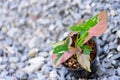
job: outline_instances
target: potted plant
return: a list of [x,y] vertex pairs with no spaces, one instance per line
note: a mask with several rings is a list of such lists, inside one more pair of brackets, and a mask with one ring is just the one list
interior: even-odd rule
[[[96,45],[97,45],[94,39],[93,38],[94,36],[98,36],[102,35],[105,31],[107,27],[107,15],[106,11],[102,11],[102,12],[95,16],[91,18],[87,21],[83,21],[85,20],[83,19],[75,25],[74,25],[69,28],[71,31],[70,35],[68,35],[68,37],[62,41],[58,42],[54,44],[53,45],[52,60],[53,66],[59,65],[61,64],[65,66],[66,68],[74,73],[76,77],[85,78],[89,78],[89,73],[93,72],[94,70],[95,69],[94,64],[95,64],[97,51],[98,51]],[[94,69],[93,68],[94,66]]]

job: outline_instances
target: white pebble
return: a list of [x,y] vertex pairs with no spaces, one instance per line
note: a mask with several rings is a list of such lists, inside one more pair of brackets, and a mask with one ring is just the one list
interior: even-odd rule
[[34,48],[36,46],[37,38],[35,37],[31,39],[29,43],[29,47],[31,48]]
[[1,29],[2,32],[7,33],[8,29],[6,27],[2,27],[2,31]]
[[48,53],[46,52],[40,52],[38,55],[41,57],[47,57],[48,55]]
[[44,58],[42,57],[35,57],[37,58],[33,58],[28,61],[29,64],[30,62],[30,65],[25,67],[26,68],[21,69],[25,72],[30,73],[34,72],[34,71],[39,69],[42,68],[43,64],[44,66]]
[[27,66],[21,70],[23,70],[23,71],[29,74],[35,71],[36,69],[37,71],[38,66],[36,65],[29,65],[31,66]]
[[57,77],[57,73],[56,70],[52,70],[54,71],[51,71],[49,76],[51,77],[49,78],[56,78]]
[[36,57],[31,59],[28,61],[28,62],[32,64],[38,64],[38,65],[42,63],[42,61],[43,63],[45,59],[42,57]]
[[12,69],[16,69],[17,67],[15,63],[11,63],[10,66]]
[[116,14],[115,10],[111,10],[110,14],[112,15],[110,16],[115,16]]
[[117,50],[120,51],[120,45],[118,45]]
[[0,57],[0,64],[2,61],[2,57]]
[[90,9],[92,7],[88,4],[86,7],[86,9]]
[[49,30],[52,31],[55,29],[55,25],[50,25]]
[[120,30],[117,31],[117,35],[120,39]]

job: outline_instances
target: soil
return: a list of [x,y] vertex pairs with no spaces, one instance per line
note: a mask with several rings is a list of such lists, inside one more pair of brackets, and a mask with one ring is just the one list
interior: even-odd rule
[[[82,68],[80,64],[78,63],[76,55],[74,55],[71,57],[65,62],[62,64],[65,66],[72,69],[78,69]],[[85,44],[88,45],[94,50],[92,52],[91,50],[90,57],[90,61],[91,63],[94,59],[97,53],[96,43],[91,39],[92,40],[90,40]],[[74,43],[75,40],[74,39],[77,39],[75,38],[76,36],[75,34],[74,37],[71,38],[74,40],[73,43]],[[70,45],[73,46],[74,46],[74,44]]]

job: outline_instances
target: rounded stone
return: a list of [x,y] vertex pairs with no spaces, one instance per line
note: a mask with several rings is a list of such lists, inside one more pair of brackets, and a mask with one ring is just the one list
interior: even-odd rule
[[52,78],[57,78],[58,75],[57,74],[56,70],[52,70],[54,71],[51,71],[49,76]]
[[3,27],[2,30],[3,33],[7,33],[8,30],[7,27]]
[[7,66],[3,64],[4,65],[0,65],[0,70],[5,70]]
[[11,63],[10,66],[10,68],[15,69],[17,69],[17,67],[15,63]]
[[27,62],[31,65],[29,65],[22,69],[24,71],[29,74],[30,73],[31,73],[43,67],[44,63],[44,60],[46,60],[42,57],[36,57],[31,59]]
[[30,57],[34,57],[35,55],[38,51],[38,49],[36,48],[34,49],[33,49],[29,51],[29,55]]
[[117,31],[117,35],[120,39],[120,30]]
[[48,53],[46,52],[40,52],[38,55],[41,57],[47,57],[48,55]]
[[120,53],[120,45],[118,45],[117,49]]
[[29,43],[29,47],[31,48],[34,48],[36,45],[38,41],[39,40],[35,37],[31,39]]

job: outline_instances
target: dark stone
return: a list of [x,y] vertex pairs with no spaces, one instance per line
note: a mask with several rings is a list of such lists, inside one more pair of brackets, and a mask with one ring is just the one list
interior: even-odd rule
[[3,56],[4,54],[4,53],[3,49],[0,49],[0,56]]

